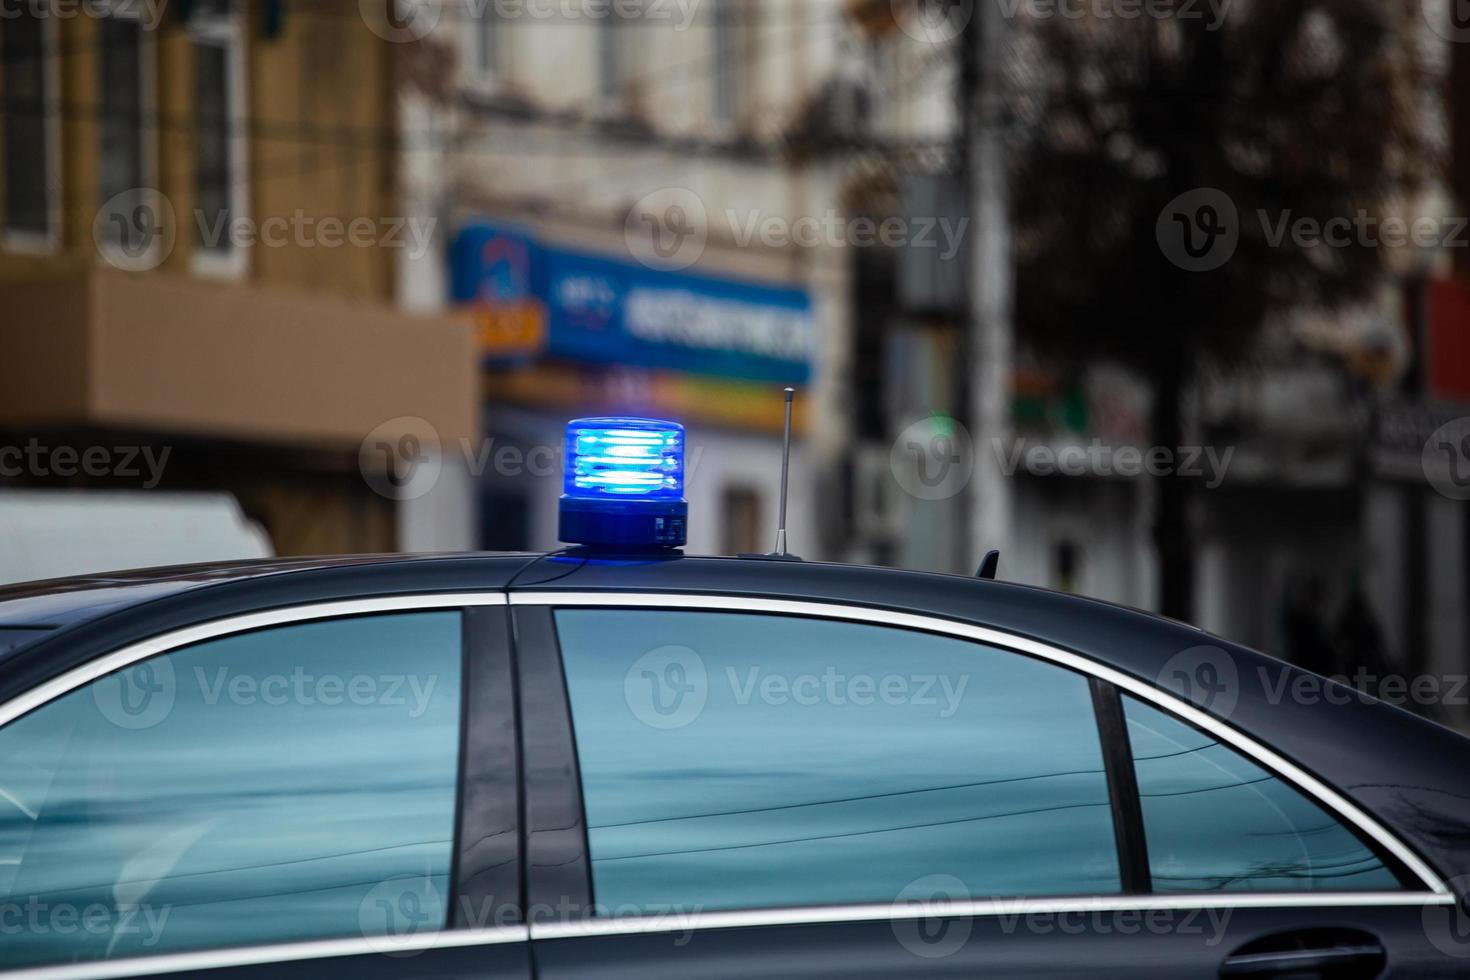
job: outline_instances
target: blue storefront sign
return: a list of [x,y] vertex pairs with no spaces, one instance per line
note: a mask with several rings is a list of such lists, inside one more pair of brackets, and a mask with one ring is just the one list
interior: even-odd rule
[[541,245],[523,230],[479,223],[461,230],[452,253],[454,298],[463,305],[520,310],[532,302],[545,310],[547,354],[583,362],[619,364],[762,381],[801,383],[808,381],[816,351],[817,323],[810,295],[803,289],[769,286],[736,279],[650,269],[632,261]]

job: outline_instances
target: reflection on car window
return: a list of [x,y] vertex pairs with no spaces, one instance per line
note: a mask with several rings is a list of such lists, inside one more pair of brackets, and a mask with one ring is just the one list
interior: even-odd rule
[[52,963],[435,928],[444,924],[455,802],[459,724],[460,614],[438,611],[297,624],[218,639],[156,657],[68,694],[0,730],[0,966]]
[[957,639],[863,624],[754,614],[580,609],[557,612],[584,786],[596,903],[603,913],[893,902],[938,883],[949,897],[1106,893],[1120,890],[1108,792],[1087,680],[1058,666]]
[[1399,880],[1357,836],[1297,790],[1204,733],[1140,701],[1125,696],[1125,709],[1140,793],[1154,889],[1159,892],[1222,891],[1398,890]]

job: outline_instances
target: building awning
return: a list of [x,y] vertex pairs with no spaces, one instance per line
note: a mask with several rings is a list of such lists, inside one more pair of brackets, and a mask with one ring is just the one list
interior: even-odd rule
[[412,316],[372,302],[358,303],[245,284],[213,283],[158,274],[132,275],[104,269],[84,269],[56,279],[0,283],[0,363],[7,369],[0,390],[0,424],[8,428],[90,425],[279,444],[355,447],[370,433],[415,418],[427,421],[443,445],[478,434],[479,372],[472,327],[450,319]]

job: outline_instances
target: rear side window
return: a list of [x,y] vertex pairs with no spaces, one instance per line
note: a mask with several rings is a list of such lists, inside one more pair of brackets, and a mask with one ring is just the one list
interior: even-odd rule
[[1120,885],[1107,783],[1087,679],[1052,664],[962,640],[873,625],[773,615],[645,610],[572,609],[556,612],[584,786],[595,904],[605,913],[879,903],[941,892],[951,897],[1117,893]]
[[461,642],[460,613],[435,611],[303,623],[225,637],[163,654],[71,692],[0,730],[0,966],[69,962],[282,942],[431,930],[445,923],[458,764]]
[[1157,709],[1125,695],[1124,704],[1140,795],[1154,891],[1158,892],[1398,890],[1401,886],[1397,878],[1353,832],[1298,790],[1197,729]]

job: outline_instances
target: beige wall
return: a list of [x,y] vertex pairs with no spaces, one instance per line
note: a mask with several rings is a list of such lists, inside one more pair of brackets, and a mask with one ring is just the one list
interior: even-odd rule
[[[0,363],[7,379],[0,387],[0,440],[35,435],[44,443],[79,446],[145,442],[170,453],[162,490],[227,490],[265,527],[278,554],[293,555],[393,551],[403,541],[395,502],[376,493],[360,471],[359,449],[369,437],[392,444],[402,435],[439,439],[453,459],[478,433],[479,380],[472,327],[447,319],[407,317],[380,304],[321,297],[286,289],[205,283],[167,274],[133,275],[107,270],[83,270],[59,279],[0,283]],[[119,488],[106,477],[95,480],[24,479],[25,487]]]
[[0,390],[0,426],[94,425],[291,446],[356,447],[382,423],[405,416],[426,419],[445,443],[473,438],[478,430],[479,379],[471,325],[447,319],[408,317],[376,304],[319,297],[289,290],[222,286],[166,275],[141,276],[94,270],[51,282],[0,283],[0,305],[11,322],[0,332],[0,364],[13,366]]

